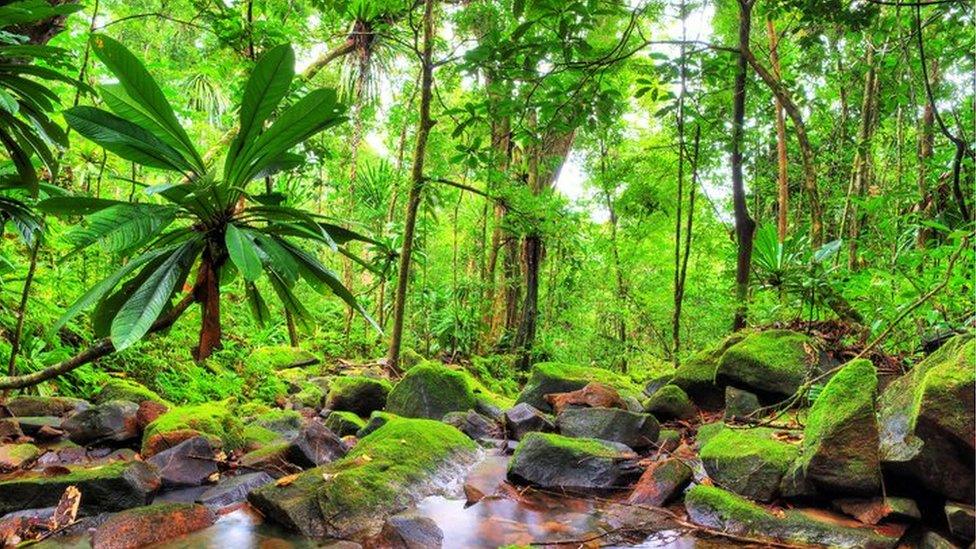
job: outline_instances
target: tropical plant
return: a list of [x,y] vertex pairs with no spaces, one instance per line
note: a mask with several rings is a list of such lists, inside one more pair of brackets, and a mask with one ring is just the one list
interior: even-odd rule
[[[102,34],[92,37],[93,51],[119,81],[99,88],[100,95],[113,113],[84,105],[67,110],[64,118],[74,130],[118,156],[144,166],[172,172],[179,180],[145,188],[146,197],[158,197],[159,201],[127,202],[80,196],[44,200],[41,209],[56,215],[85,215],[88,223],[69,234],[76,252],[93,245],[130,259],[119,269],[87,291],[60,317],[59,326],[89,306],[96,304],[92,319],[96,334],[109,337],[116,350],[125,349],[146,335],[165,312],[178,315],[194,301],[201,304],[202,319],[195,359],[206,359],[220,344],[220,282],[235,272],[240,273],[251,309],[260,323],[268,317],[268,308],[256,282],[264,275],[288,312],[300,319],[308,319],[307,311],[292,289],[300,278],[322,293],[331,292],[362,313],[366,314],[335,274],[320,262],[309,243],[337,249],[337,244],[359,236],[284,204],[284,195],[264,192],[263,177],[304,163],[304,156],[288,151],[317,133],[345,120],[333,89],[315,89],[283,110],[266,130],[264,125],[287,93],[294,76],[294,52],[289,44],[272,48],[257,63],[245,87],[240,110],[239,132],[229,145],[222,171],[208,167],[175,115],[160,88],[138,59],[118,42]],[[171,303],[195,268],[193,288],[176,306]],[[249,184],[258,179],[262,195],[250,192]]]

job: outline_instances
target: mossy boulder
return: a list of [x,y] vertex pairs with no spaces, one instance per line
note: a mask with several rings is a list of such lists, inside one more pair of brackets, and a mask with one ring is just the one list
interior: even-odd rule
[[325,405],[327,409],[351,412],[359,416],[369,416],[373,411],[381,410],[386,406],[387,398],[392,388],[391,383],[384,379],[379,379],[362,376],[342,376],[331,379]]
[[245,440],[243,424],[225,403],[213,402],[203,404],[178,407],[171,409],[146,426],[143,436],[142,447],[142,456],[147,457],[198,435],[206,435],[219,440],[224,450],[229,451],[242,448]]
[[639,396],[643,393],[641,388],[625,377],[606,369],[553,362],[544,362],[533,365],[529,378],[515,403],[527,403],[544,412],[552,412],[553,408],[545,398],[547,394],[566,393],[582,389],[592,382],[599,382],[610,386],[623,396]]
[[139,405],[134,402],[123,400],[110,400],[102,403],[71,416],[62,423],[62,427],[72,442],[84,445],[100,442],[122,442],[138,438],[140,434],[139,423],[137,417]]
[[361,439],[380,428],[392,419],[396,419],[398,416],[391,413],[379,411],[375,411],[367,419],[365,425],[356,434],[357,438]]
[[325,392],[317,385],[311,382],[303,381],[299,384],[300,390],[287,398],[294,404],[304,407],[317,409],[321,408],[325,399]]
[[366,437],[343,459],[302,473],[288,484],[264,486],[250,493],[247,499],[270,520],[309,537],[318,538],[330,537],[348,539],[360,539],[377,534],[386,519],[430,495],[443,494],[462,477],[477,455],[476,444],[455,428],[437,421],[418,419],[397,418],[390,421]]
[[6,403],[6,407],[12,415],[19,417],[45,417],[54,416],[58,417],[67,416],[88,409],[91,405],[86,401],[78,398],[22,395],[9,399]]
[[366,425],[366,422],[354,413],[346,411],[332,411],[325,419],[324,423],[326,427],[341,437],[355,434]]
[[75,486],[83,494],[79,509],[84,515],[118,511],[147,504],[160,485],[160,479],[152,466],[141,461],[119,462],[98,467],[70,468],[70,473],[51,477],[36,475],[19,477],[11,480],[0,482],[0,516],[17,510],[43,508],[56,505],[67,486]]
[[786,485],[802,487],[801,479],[812,484],[817,492],[829,494],[871,495],[880,489],[881,475],[879,449],[879,432],[874,406],[878,382],[875,369],[870,361],[861,359],[848,363],[827,383],[809,412],[799,459],[791,466]]
[[695,403],[702,407],[710,410],[722,408],[723,402],[722,395],[723,386],[716,383],[716,373],[720,359],[726,350],[746,337],[747,332],[736,332],[715,345],[700,351],[687,360],[682,362],[676,370],[670,382],[684,390]]
[[121,400],[130,401],[138,404],[144,401],[151,401],[166,405],[170,405],[167,401],[161,397],[156,393],[143,385],[133,380],[118,378],[110,378],[101,388],[95,396],[95,402],[99,404],[110,401],[117,400]]
[[256,369],[283,370],[289,368],[316,365],[319,361],[316,356],[308,351],[298,348],[287,346],[264,346],[254,350],[245,361],[249,366]]
[[697,409],[688,396],[678,385],[668,384],[655,391],[643,404],[644,410],[661,420],[680,419],[689,419],[697,416]]
[[[286,346],[270,346],[258,348],[238,366],[237,372],[243,380],[243,397],[270,404],[275,403],[292,392],[298,392],[301,388],[289,383],[289,378],[297,375],[303,380],[315,373],[307,368],[317,363],[317,358],[307,351]],[[291,376],[281,373],[290,369],[294,370]]]
[[637,455],[626,447],[602,440],[582,438],[572,438],[560,435],[535,432],[527,434],[519,443],[509,463],[507,475],[511,481],[522,484],[529,484],[546,488],[589,489],[625,488],[643,472],[636,461]]
[[174,539],[211,526],[216,520],[216,514],[205,506],[187,503],[162,503],[125,511],[112,515],[96,528],[92,536],[92,547],[100,548],[144,547]]
[[301,428],[303,424],[303,416],[298,412],[294,410],[273,409],[255,416],[252,422],[255,425],[272,431],[284,438],[291,438],[295,436]]
[[244,443],[243,447],[245,451],[251,451],[265,447],[269,445],[285,442],[286,440],[283,436],[276,432],[256,424],[250,424],[245,426],[244,433]]
[[647,448],[657,442],[660,429],[659,423],[653,415],[612,408],[600,408],[572,408],[564,410],[556,419],[557,428],[561,434],[572,437],[597,439],[619,443],[632,448]]
[[464,411],[476,408],[477,399],[472,386],[470,376],[463,372],[451,369],[435,363],[425,363],[411,368],[389,393],[386,410],[391,413],[404,417],[435,419],[439,420],[449,412]]
[[806,380],[819,359],[814,340],[807,335],[787,330],[769,330],[750,334],[740,341],[727,348],[719,360],[715,378],[723,385],[730,385],[760,394],[778,398],[793,395]]
[[255,450],[249,451],[240,458],[240,465],[247,470],[264,472],[276,478],[300,472],[301,468],[290,461],[291,444],[287,442],[278,442],[263,446]]
[[715,483],[746,497],[762,501],[769,501],[776,495],[782,477],[796,458],[798,451],[797,446],[774,439],[774,431],[767,429],[742,429],[724,428],[712,437],[701,447],[700,454],[704,467],[710,477]]
[[30,464],[39,456],[41,452],[37,446],[27,443],[19,444],[0,444],[0,472],[7,472],[18,469]]

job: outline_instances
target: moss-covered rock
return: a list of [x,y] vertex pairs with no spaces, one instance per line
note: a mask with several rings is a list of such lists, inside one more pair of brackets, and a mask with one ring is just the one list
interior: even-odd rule
[[12,415],[19,417],[43,417],[54,416],[59,417],[73,414],[89,408],[89,403],[81,399],[68,397],[21,395],[8,400],[5,405]]
[[725,388],[725,403],[724,418],[727,420],[739,418],[744,418],[758,411],[761,407],[758,397],[753,393],[733,387],[729,386]]
[[326,427],[341,437],[355,434],[366,425],[366,422],[354,413],[346,411],[332,411],[325,419],[324,423]]
[[96,528],[92,536],[92,546],[99,548],[144,547],[174,539],[211,526],[216,520],[216,514],[205,506],[187,503],[162,503],[125,511],[112,515]]
[[305,472],[287,484],[265,486],[250,493],[248,498],[268,519],[310,537],[360,538],[377,534],[386,518],[412,505],[424,497],[444,492],[445,487],[460,479],[477,454],[475,443],[453,427],[431,420],[398,418],[390,421],[366,437],[343,459]]
[[641,469],[636,462],[637,455],[622,445],[596,439],[572,438],[560,435],[535,432],[527,434],[517,446],[508,466],[508,479],[518,483],[526,483],[547,488],[587,489],[592,488],[621,488],[627,486],[641,474]]
[[746,497],[763,501],[770,501],[776,494],[781,480],[784,474],[796,458],[798,450],[796,446],[774,439],[772,430],[764,429],[739,429],[725,428],[713,436],[701,447],[700,456],[709,476],[718,484]]
[[727,427],[725,423],[721,421],[703,424],[698,429],[696,435],[696,441],[699,449],[709,442],[709,440],[722,431]]
[[321,408],[325,399],[325,392],[317,385],[307,381],[303,381],[298,385],[301,387],[299,391],[289,396],[288,399],[295,404],[306,407],[317,409]]
[[259,369],[281,370],[289,368],[315,365],[319,362],[318,358],[310,352],[302,349],[288,346],[266,346],[255,349],[245,361],[250,366]]
[[184,406],[171,409],[146,426],[143,436],[142,449],[143,456],[147,457],[190,438],[200,435],[208,435],[219,440],[226,452],[244,447],[244,425],[229,409],[224,403],[207,403],[198,405]]
[[362,376],[342,376],[331,379],[324,407],[334,410],[351,412],[359,416],[367,416],[377,410],[381,410],[386,406],[387,398],[392,388],[390,382],[384,379],[379,379]]
[[678,458],[669,458],[651,463],[641,476],[628,498],[628,503],[632,504],[659,507],[664,505],[677,497],[682,489],[689,484],[693,477],[693,470]]
[[[877,389],[877,376],[871,361],[861,359],[853,361],[844,366],[825,386],[810,411],[804,433],[800,456],[791,467],[787,486],[802,486],[799,479],[812,483],[819,493],[870,495],[879,490],[881,478],[878,428],[874,406]],[[797,489],[783,490],[787,493]]]
[[294,437],[302,427],[303,423],[303,417],[299,412],[292,410],[273,409],[258,415],[252,420],[253,424],[264,428],[274,432],[286,439]]
[[803,334],[786,330],[770,330],[750,334],[726,350],[719,360],[716,376],[720,383],[731,385],[754,392],[779,397],[792,395],[806,379],[819,358],[812,338]]
[[248,452],[241,457],[240,465],[247,470],[265,472],[273,477],[278,478],[301,471],[301,468],[291,462],[289,458],[291,447],[290,442],[276,442]]
[[138,404],[144,401],[151,401],[166,405],[170,405],[167,401],[161,397],[156,393],[138,382],[132,380],[120,378],[111,378],[104,384],[95,396],[95,402],[99,404],[110,401],[117,400],[131,401]]
[[238,374],[243,380],[243,397],[266,403],[272,404],[289,394],[291,386],[286,376],[280,372],[289,369],[294,369],[304,379],[313,373],[306,368],[319,362],[315,356],[306,351],[286,346],[271,346],[258,348],[238,366]]
[[477,398],[472,387],[470,376],[463,372],[449,369],[434,363],[426,363],[411,368],[389,393],[386,411],[404,417],[423,418],[440,420],[445,414],[455,411],[465,411],[476,408]]
[[379,411],[374,411],[366,421],[365,425],[356,434],[357,438],[361,439],[380,428],[392,419],[396,419],[398,416],[391,413]]
[[40,455],[40,451],[35,445],[26,443],[20,444],[0,444],[0,472],[6,472],[21,468],[31,463]]
[[554,411],[544,397],[549,394],[564,393],[580,390],[592,382],[599,382],[610,386],[623,396],[639,396],[643,393],[641,388],[625,377],[606,369],[553,362],[541,362],[533,366],[528,380],[515,403],[527,403],[544,412]]
[[723,405],[722,396],[723,386],[718,384],[716,380],[716,374],[720,358],[728,348],[742,340],[748,334],[744,332],[736,332],[726,338],[718,344],[700,351],[684,362],[675,370],[671,383],[685,391],[694,402],[706,409],[718,409]]
[[48,507],[56,505],[67,486],[76,486],[83,494],[79,510],[84,514],[94,514],[117,511],[147,504],[153,492],[160,487],[160,479],[153,467],[141,461],[120,462],[98,467],[72,468],[69,474],[54,476],[23,476],[0,483],[0,516],[13,511]]
[[245,426],[243,437],[244,437],[243,449],[248,452],[262,448],[269,445],[281,443],[287,440],[276,432],[256,424],[250,424]]
[[697,409],[688,396],[679,386],[668,384],[655,391],[653,395],[646,400],[643,405],[645,411],[652,414],[660,420],[679,419],[689,419],[697,416]]
[[582,438],[591,438],[620,443],[632,448],[647,448],[657,442],[660,426],[654,416],[644,413],[639,413],[613,408],[571,408],[563,411],[557,418],[556,424],[560,433],[567,436]]

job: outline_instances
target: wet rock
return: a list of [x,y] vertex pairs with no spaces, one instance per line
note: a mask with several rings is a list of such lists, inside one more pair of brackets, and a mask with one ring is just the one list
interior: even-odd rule
[[15,397],[6,402],[6,407],[13,416],[22,417],[50,416],[63,417],[88,409],[90,405],[87,401],[81,399],[68,397],[49,397],[24,395]]
[[638,413],[612,408],[577,408],[564,410],[557,418],[556,423],[560,433],[570,437],[593,438],[624,444],[632,448],[645,448],[654,444],[658,439],[660,427],[656,419],[650,414]]
[[653,394],[644,404],[644,411],[652,414],[657,418],[663,421],[674,419],[690,419],[697,416],[697,409],[683,390],[675,385],[666,385]]
[[682,439],[681,433],[676,430],[670,429],[661,429],[655,446],[659,452],[667,454],[672,452],[680,446]]
[[[622,398],[616,389],[604,383],[592,382],[578,390],[560,393],[546,394],[544,399],[557,414],[570,407],[597,407],[630,409],[626,398]],[[638,400],[637,405],[640,409],[637,411],[643,411]]]
[[177,538],[212,525],[216,519],[215,514],[205,506],[192,504],[168,503],[123,511],[110,517],[96,529],[92,537],[92,545],[94,549],[121,549],[136,548]]
[[332,410],[347,411],[363,417],[369,416],[373,411],[382,410],[386,405],[387,399],[392,387],[389,381],[382,379],[376,379],[363,376],[339,376],[330,381],[328,393],[325,402],[325,407]]
[[527,434],[531,432],[551,432],[555,431],[555,425],[548,416],[529,404],[523,402],[516,405],[504,413],[506,431],[510,438],[517,440],[521,439]]
[[297,435],[304,423],[304,418],[299,412],[292,410],[271,410],[255,417],[252,424],[271,431],[286,439],[290,439]]
[[758,397],[754,394],[747,391],[728,386],[725,390],[725,407],[724,418],[727,420],[747,417],[761,407]]
[[321,422],[316,420],[312,420],[307,422],[291,442],[288,453],[289,461],[301,467],[313,467],[334,461],[344,456],[347,451],[347,447],[339,437]]
[[204,404],[177,407],[169,410],[147,426],[143,435],[142,448],[142,456],[148,457],[196,436],[207,435],[215,439],[219,439],[225,452],[227,452],[244,447],[244,427],[240,420],[224,403],[213,402]]
[[784,510],[773,512],[735,494],[713,486],[697,485],[685,494],[685,506],[690,520],[698,525],[736,535],[759,539],[769,539],[788,544],[806,544],[848,548],[885,549],[896,547],[906,527],[898,525],[871,527],[821,511]]
[[18,439],[24,435],[16,418],[0,418],[0,442],[11,442]]
[[229,506],[246,500],[247,494],[253,490],[274,482],[274,478],[264,472],[255,472],[228,477],[224,477],[217,485],[209,488],[197,498],[197,502],[213,508],[220,508]]
[[62,426],[71,441],[83,445],[87,445],[99,442],[123,442],[137,438],[141,435],[136,416],[139,408],[138,404],[128,401],[117,400],[103,403],[73,415],[63,422]]
[[813,339],[803,334],[786,330],[769,330],[750,334],[727,349],[719,359],[716,377],[722,385],[729,385],[779,398],[791,396],[807,378],[809,373],[818,360]]
[[198,436],[182,442],[174,447],[158,453],[149,458],[148,462],[157,468],[164,486],[171,487],[197,486],[204,483],[211,476],[218,472],[216,460],[216,452],[208,437]]
[[477,456],[477,445],[455,428],[438,421],[398,418],[390,421],[365,438],[345,457],[332,463],[305,472],[284,483],[280,482],[257,489],[249,494],[248,501],[262,512],[269,520],[313,538],[334,537],[346,539],[363,539],[378,534],[386,519],[428,496],[451,494]]
[[449,412],[470,410],[476,407],[477,399],[468,376],[460,371],[451,370],[443,366],[431,363],[425,363],[410,369],[391,391],[387,400],[387,411],[403,417],[423,418],[440,420]]
[[19,427],[24,434],[28,436],[44,438],[52,438],[52,436],[44,436],[45,432],[50,433],[62,433],[61,428],[62,419],[55,416],[36,416],[22,417],[18,416],[16,419]]
[[960,503],[949,502],[945,506],[945,513],[947,522],[952,535],[964,540],[969,541],[976,539],[976,511],[973,506]]
[[[605,369],[550,362],[536,363],[532,368],[530,376],[515,403],[527,403],[544,412],[552,412],[553,410],[549,402],[545,399],[546,395],[571,392],[579,390],[594,382],[609,386],[622,395],[631,395],[635,396],[641,394],[641,389],[622,376]],[[618,407],[625,407],[624,403]]]
[[795,446],[775,439],[771,430],[761,428],[751,429],[740,429],[724,428],[708,440],[700,449],[700,457],[709,476],[715,483],[743,496],[762,501],[770,501],[776,495],[783,475],[796,458],[798,451]]
[[597,488],[621,488],[628,485],[642,473],[636,462],[636,454],[619,446],[601,440],[572,438],[554,434],[530,433],[520,442],[509,464],[508,478],[514,482],[531,484],[547,488],[567,488],[574,489]]
[[430,518],[422,516],[414,512],[407,512],[390,517],[383,526],[378,542],[382,547],[390,549],[436,549],[441,547],[444,540],[443,533],[434,521]]
[[140,403],[136,416],[137,424],[140,431],[144,430],[147,426],[168,411],[168,406],[152,400],[145,400]]
[[639,479],[628,499],[628,503],[637,505],[662,506],[675,498],[692,480],[692,469],[678,459],[672,458],[651,463]]
[[489,439],[496,439],[502,437],[502,430],[496,422],[489,418],[473,410],[466,412],[452,412],[444,416],[442,421],[456,428],[474,440],[478,441]]
[[95,397],[95,402],[99,404],[116,400],[123,400],[133,402],[139,404],[149,401],[164,405],[169,405],[166,401],[156,393],[143,385],[132,380],[117,378],[112,378],[104,384]]
[[0,445],[0,472],[7,472],[22,468],[36,460],[40,456],[41,452],[37,447],[32,444],[24,443],[22,444],[4,444]]
[[354,435],[365,426],[365,422],[354,413],[345,411],[333,411],[327,415],[324,421],[325,426],[339,436],[342,437],[350,435]]
[[915,501],[907,498],[891,497],[865,499],[850,498],[833,501],[834,508],[864,523],[873,525],[890,518],[916,520],[921,519],[920,511]]
[[918,547],[921,549],[959,549],[956,545],[951,542],[937,533],[932,531],[927,531],[922,534]]
[[[809,412],[799,457],[791,467],[788,477],[789,488],[784,486],[784,495],[805,495],[810,492],[802,485],[809,483],[820,493],[851,495],[870,495],[879,491],[881,477],[878,426],[874,407],[877,385],[876,372],[871,362],[863,359],[849,362],[827,383]],[[793,486],[800,486],[799,494],[791,493],[799,491]]]
[[116,511],[148,504],[153,492],[160,487],[160,479],[152,466],[140,461],[127,462],[117,462],[99,467],[73,468],[66,474],[55,476],[26,476],[0,482],[0,515],[20,509],[47,507],[56,505],[67,486],[76,486],[83,495],[80,508],[83,514],[94,514],[107,511]]
[[246,470],[265,472],[276,479],[302,471],[301,467],[290,462],[289,460],[291,445],[286,442],[269,445],[247,453],[241,457],[240,464]]
[[719,360],[726,350],[733,345],[739,342],[746,336],[746,332],[735,332],[717,345],[699,352],[679,366],[674,373],[671,383],[683,389],[698,406],[708,410],[717,410],[723,408],[723,389],[725,385],[717,382],[716,375]]

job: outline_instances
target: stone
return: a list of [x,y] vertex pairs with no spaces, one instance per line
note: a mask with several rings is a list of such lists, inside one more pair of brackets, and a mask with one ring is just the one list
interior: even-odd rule
[[41,452],[35,445],[27,443],[21,444],[4,444],[0,445],[0,472],[9,472],[14,470],[23,468],[33,462],[40,456]]
[[387,423],[388,421],[397,417],[396,415],[386,412],[377,411],[372,413],[366,422],[365,426],[356,433],[357,438],[361,439],[378,429]]
[[592,438],[620,443],[633,448],[646,448],[652,446],[658,439],[660,427],[654,416],[644,413],[638,413],[612,408],[576,408],[564,410],[557,418],[556,424],[560,433],[567,436],[582,438]]
[[342,411],[331,411],[325,418],[324,423],[327,428],[332,431],[340,437],[354,435],[365,426],[365,421],[352,412]]
[[976,539],[976,511],[973,506],[960,503],[948,502],[944,507],[947,522],[950,532],[955,536],[966,541],[971,541]]
[[657,450],[662,453],[669,454],[678,448],[682,441],[682,436],[679,431],[672,429],[661,429],[658,438],[656,445]]
[[747,391],[730,386],[725,388],[725,421],[745,418],[760,408],[759,397]]
[[478,441],[489,439],[497,439],[502,437],[502,429],[495,421],[473,410],[465,412],[453,412],[446,414],[442,420],[443,422],[453,426],[474,440]]
[[350,412],[363,417],[369,416],[372,412],[383,409],[386,405],[387,399],[392,387],[389,381],[361,376],[342,376],[331,379],[324,406],[329,409]]
[[307,471],[284,482],[267,485],[250,492],[248,499],[268,520],[312,538],[332,537],[353,540],[361,540],[378,534],[387,518],[415,504],[426,496],[452,494],[478,456],[477,445],[457,429],[438,421],[419,419],[395,418],[364,438],[342,459]]
[[423,418],[441,420],[448,412],[465,411],[476,407],[477,400],[468,376],[462,372],[449,369],[443,366],[431,363],[425,363],[411,368],[389,393],[386,410],[391,413],[404,417]]
[[253,424],[271,431],[286,439],[292,438],[298,434],[304,423],[304,418],[300,413],[294,410],[280,410],[274,409],[258,415],[253,420]]
[[776,400],[793,395],[806,380],[819,359],[813,338],[803,334],[786,330],[768,330],[750,334],[725,350],[718,362],[715,378],[723,385],[730,385],[762,395],[767,395]]
[[61,433],[61,427],[62,419],[56,416],[17,416],[16,419],[18,426],[25,435],[34,437],[47,438],[53,437],[44,437],[44,431],[50,432],[54,430]]
[[248,492],[274,482],[274,478],[264,472],[255,472],[222,478],[216,485],[209,488],[196,499],[197,502],[217,509],[229,506],[246,500]]
[[845,498],[831,502],[834,508],[855,518],[862,523],[874,525],[888,518],[917,520],[921,519],[921,514],[915,501],[907,498],[893,497],[880,497],[876,498]]
[[720,358],[728,348],[742,340],[746,336],[746,332],[740,331],[732,334],[716,345],[698,352],[688,360],[681,363],[674,373],[671,383],[683,389],[698,406],[707,410],[718,410],[724,406],[723,394],[724,384],[720,384],[716,379],[716,373]]
[[509,463],[508,478],[516,483],[529,484],[546,488],[587,489],[594,488],[605,489],[626,487],[642,473],[636,461],[636,454],[611,443],[594,439],[583,439],[543,433],[529,433],[520,441]]
[[158,453],[149,458],[148,462],[155,466],[158,470],[163,486],[172,487],[198,486],[207,481],[210,477],[218,472],[216,453],[208,437],[198,436],[184,441],[173,447]]
[[219,441],[224,451],[228,452],[244,447],[244,428],[242,422],[224,403],[211,402],[209,403],[172,408],[147,426],[143,434],[142,447],[142,456],[148,457],[196,436],[207,435]]
[[776,440],[772,430],[762,428],[744,429],[723,428],[701,447],[700,456],[708,476],[717,484],[743,496],[760,501],[771,501],[777,493],[783,475],[797,457],[798,449],[794,445]]
[[922,534],[918,547],[921,549],[958,549],[958,547],[954,544],[937,533],[932,531],[927,531]]
[[[570,407],[599,407],[629,409],[627,399],[622,397],[613,387],[602,383],[592,382],[580,389],[569,392],[545,394],[544,399],[557,414]],[[637,411],[644,411],[642,407]]]
[[626,395],[637,396],[641,394],[642,390],[625,377],[605,369],[552,362],[544,362],[533,365],[529,378],[518,397],[516,403],[527,403],[544,412],[552,412],[553,410],[549,402],[545,399],[546,395],[571,392],[582,389],[591,383],[597,382],[612,388],[621,396]]
[[52,416],[61,417],[68,416],[91,407],[89,403],[82,399],[67,397],[50,397],[23,395],[12,398],[6,402],[5,406],[13,416],[20,417]]
[[303,427],[295,438],[291,441],[288,454],[290,462],[302,467],[313,467],[334,461],[344,456],[347,451],[347,447],[339,437],[318,420],[310,420]]
[[130,401],[116,400],[102,403],[71,416],[62,423],[62,427],[71,441],[81,445],[86,445],[105,442],[124,442],[138,438],[140,434],[137,418],[139,405]]
[[240,466],[246,470],[264,472],[275,478],[279,478],[300,472],[302,468],[290,462],[291,444],[286,442],[271,444],[245,454],[240,458]]
[[644,402],[644,411],[652,414],[657,418],[663,421],[676,419],[685,420],[697,417],[698,412],[695,406],[684,391],[678,386],[669,384],[661,388]]
[[442,547],[444,536],[441,530],[433,519],[420,515],[415,512],[407,512],[390,517],[384,525],[379,537],[381,546],[388,549],[436,549]]
[[56,505],[67,486],[74,486],[83,494],[80,509],[83,514],[118,511],[147,504],[160,485],[160,479],[152,466],[140,461],[120,462],[96,467],[69,468],[68,474],[53,476],[24,476],[0,482],[0,515],[21,509],[47,507]]
[[140,404],[144,402],[154,402],[168,407],[166,400],[161,397],[156,393],[138,382],[132,380],[120,378],[112,378],[103,385],[95,397],[95,403],[100,404],[115,400],[123,400]]
[[17,440],[24,435],[16,418],[0,418],[0,442],[12,442]]
[[693,473],[690,467],[677,458],[671,458],[653,462],[646,469],[637,482],[627,501],[631,504],[661,507],[677,497],[692,479]]
[[153,400],[143,400],[139,405],[136,415],[137,426],[142,432],[150,424],[168,411],[168,406]]
[[216,519],[214,512],[202,505],[175,503],[165,503],[121,512],[111,516],[95,530],[92,536],[92,549],[122,549],[137,548],[174,539],[211,526]]
[[555,431],[555,425],[552,420],[548,416],[529,404],[523,402],[516,405],[504,413],[505,423],[505,429],[509,437],[516,440],[520,440],[527,434],[531,432],[551,432]]

